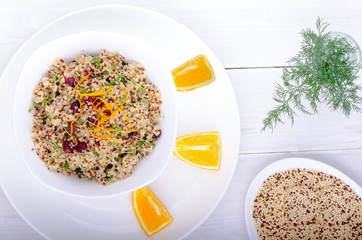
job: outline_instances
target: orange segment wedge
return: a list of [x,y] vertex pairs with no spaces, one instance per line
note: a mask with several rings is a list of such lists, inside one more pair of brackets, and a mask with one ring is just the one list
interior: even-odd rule
[[150,236],[158,232],[164,228],[173,221],[173,219],[167,210],[161,202],[151,190],[147,187],[144,187],[137,190],[132,193],[132,203],[134,212],[142,228],[147,235]]
[[221,149],[220,136],[219,132],[202,132],[200,133],[196,133],[183,136],[176,139],[175,147],[173,152],[175,156],[181,160],[198,167],[205,169],[214,170],[220,170],[221,154]]
[[209,84],[215,80],[214,72],[208,60],[204,54],[201,54],[190,60],[184,63],[171,71],[173,78],[177,91],[189,91]]

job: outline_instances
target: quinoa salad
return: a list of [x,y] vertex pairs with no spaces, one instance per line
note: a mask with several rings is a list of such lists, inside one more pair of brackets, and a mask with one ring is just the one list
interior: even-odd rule
[[157,124],[161,117],[160,109],[162,102],[161,96],[158,88],[146,79],[146,72],[142,65],[136,62],[127,63],[123,56],[103,50],[96,56],[92,56],[82,53],[72,63],[62,59],[55,59],[46,76],[41,79],[33,94],[34,106],[28,110],[34,112],[31,136],[34,142],[34,149],[39,157],[44,161],[50,171],[56,171],[65,175],[77,175],[81,178],[93,179],[104,185],[129,176],[140,159],[152,152],[157,139],[162,134]]

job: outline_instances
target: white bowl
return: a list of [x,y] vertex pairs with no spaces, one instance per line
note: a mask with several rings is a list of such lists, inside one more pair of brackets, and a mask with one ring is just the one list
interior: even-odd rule
[[356,194],[362,197],[362,189],[359,185],[346,175],[341,172],[335,168],[331,166],[321,162],[315,160],[304,158],[287,158],[275,162],[271,164],[266,167],[256,175],[249,187],[247,193],[245,200],[245,215],[247,231],[249,236],[249,239],[254,240],[259,240],[258,235],[255,226],[252,214],[254,204],[254,200],[260,187],[267,178],[276,173],[281,171],[285,171],[291,169],[299,168],[316,170],[324,173],[332,175],[341,180],[346,184],[350,186]]
[[[66,36],[49,43],[36,50],[29,58],[25,64],[20,76],[15,95],[13,110],[13,116],[14,130],[18,147],[25,164],[34,177],[47,187],[67,194],[85,197],[102,197],[127,193],[147,185],[159,177],[166,167],[171,156],[176,136],[177,119],[176,114],[175,90],[170,71],[158,53],[145,43],[135,38],[115,33],[98,31],[80,33]],[[59,173],[48,170],[46,165],[32,149],[34,145],[30,135],[32,128],[32,120],[33,114],[28,112],[29,107],[32,106],[32,94],[41,77],[45,76],[54,58],[61,58],[70,61],[80,55],[81,51],[93,55],[98,55],[102,49],[112,52],[114,51],[125,57],[127,61],[136,61],[142,64],[147,72],[147,79],[159,88],[162,96],[162,105],[161,112],[164,117],[158,124],[162,130],[162,134],[151,154],[141,159],[135,168],[131,176],[105,186],[93,181],[81,179],[74,175],[69,177]]]

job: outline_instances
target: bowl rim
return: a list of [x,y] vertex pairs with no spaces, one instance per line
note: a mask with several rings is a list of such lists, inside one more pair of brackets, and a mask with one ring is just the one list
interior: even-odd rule
[[[158,54],[156,50],[143,41],[134,37],[119,33],[101,30],[103,31],[88,31],[69,34],[53,40],[41,46],[32,52],[26,60],[20,71],[19,80],[16,86],[14,97],[14,103],[12,111],[13,132],[16,140],[17,150],[22,158],[24,164],[28,172],[39,182],[44,186],[54,191],[62,193],[67,195],[84,198],[101,198],[115,196],[125,194],[147,185],[156,180],[165,170],[172,156],[172,148],[167,149],[167,155],[166,159],[159,170],[145,181],[144,181],[136,186],[131,187],[126,190],[120,191],[105,190],[105,192],[97,195],[89,194],[76,193],[72,191],[67,191],[60,188],[57,185],[51,184],[34,172],[26,159],[28,158],[22,153],[22,148],[19,143],[19,135],[15,122],[15,118],[16,112],[15,108],[17,100],[19,85],[21,85],[24,68],[28,65],[33,56],[52,45],[62,45],[61,41],[90,34],[90,35],[97,34],[108,34],[124,38],[132,39],[145,45],[155,53],[157,53],[158,60],[162,62],[164,70],[168,70],[169,80],[172,80],[171,73],[168,69],[165,60]],[[169,113],[172,117],[172,130],[171,134],[172,138],[167,139],[173,147],[176,138],[177,128],[177,119],[176,89],[172,83],[169,83],[165,88],[169,93],[172,101],[173,111]],[[119,179],[118,181],[102,187],[107,188],[124,179]],[[122,55],[116,48],[109,52],[116,52],[123,56],[127,59],[127,56]],[[73,56],[78,56],[83,50],[80,49],[79,52],[75,52]],[[161,109],[164,107],[163,94],[162,97],[162,104]],[[38,156],[37,157],[41,164],[45,164]],[[53,171],[46,170],[55,174],[62,175]],[[92,180],[93,184],[102,185]],[[29,119],[32,120],[33,113],[31,113]],[[170,92],[167,86],[171,86],[172,88]],[[131,175],[126,178],[132,178],[135,175]],[[64,55],[63,59],[68,59],[68,57]],[[143,156],[143,160],[150,156]],[[142,64],[142,58],[138,61]],[[66,177],[71,177],[76,178],[73,176],[63,176]],[[83,176],[82,181],[86,181]],[[52,65],[50,61],[48,65]],[[163,133],[161,137],[165,137]],[[152,153],[157,149],[153,149]],[[47,168],[46,164],[43,168]],[[39,83],[40,79],[36,82]],[[98,53],[100,51],[94,51]],[[93,55],[90,52],[89,55]],[[156,147],[160,145],[156,145]]]

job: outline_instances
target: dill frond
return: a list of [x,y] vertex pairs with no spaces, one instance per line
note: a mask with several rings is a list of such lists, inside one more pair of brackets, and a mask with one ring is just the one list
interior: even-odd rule
[[351,57],[359,51],[357,47],[352,45],[344,36],[333,36],[327,31],[328,25],[319,17],[316,22],[316,33],[310,29],[305,29],[301,31],[302,41],[299,53],[294,57],[289,60],[283,68],[282,83],[275,86],[274,100],[277,104],[272,110],[267,113],[267,117],[263,121],[264,127],[261,129],[264,131],[268,128],[273,131],[278,123],[283,123],[282,119],[286,117],[294,124],[295,116],[298,112],[309,115],[318,113],[318,104],[322,102],[326,103],[329,107],[331,111],[341,111],[348,117],[352,111],[361,112],[361,107],[362,99],[358,94],[362,87],[354,82],[358,78],[357,74],[361,65]]

